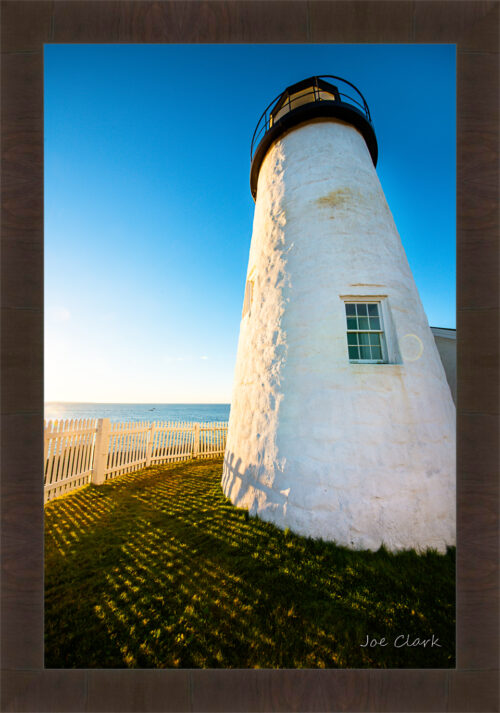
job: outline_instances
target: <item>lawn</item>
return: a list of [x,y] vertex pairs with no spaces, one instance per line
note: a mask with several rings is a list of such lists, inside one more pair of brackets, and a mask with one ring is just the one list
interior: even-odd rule
[[[90,485],[45,505],[45,666],[49,668],[127,667],[154,668],[314,668],[361,667],[433,668],[454,667],[455,611],[455,549],[442,556],[432,551],[420,556],[412,551],[398,553],[357,551],[284,532],[232,505],[220,488],[222,459],[155,466],[96,486]],[[410,636],[409,642],[437,638],[439,645],[394,647],[393,642],[398,635]],[[387,640],[387,646],[362,647],[367,637]]]

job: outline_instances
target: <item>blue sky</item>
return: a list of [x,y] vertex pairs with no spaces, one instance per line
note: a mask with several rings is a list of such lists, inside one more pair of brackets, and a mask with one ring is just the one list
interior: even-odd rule
[[309,76],[328,73],[347,78],[361,90],[369,105],[379,145],[378,175],[399,231],[430,325],[455,328],[455,45],[45,45],[45,400],[121,402],[230,402],[254,206],[249,187],[250,140],[263,109],[283,88]]

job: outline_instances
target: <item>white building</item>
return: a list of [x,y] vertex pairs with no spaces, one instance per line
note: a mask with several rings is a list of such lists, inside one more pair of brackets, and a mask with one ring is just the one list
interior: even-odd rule
[[457,390],[456,355],[456,329],[430,327],[443,365],[454,403],[456,404]]
[[254,134],[251,187],[256,203],[222,484],[224,491],[233,503],[282,528],[356,548],[376,549],[383,543],[391,550],[434,547],[441,551],[455,542],[455,409],[447,379],[392,216],[376,173],[377,143],[366,101],[352,84],[334,77],[314,77],[287,88],[265,111]]

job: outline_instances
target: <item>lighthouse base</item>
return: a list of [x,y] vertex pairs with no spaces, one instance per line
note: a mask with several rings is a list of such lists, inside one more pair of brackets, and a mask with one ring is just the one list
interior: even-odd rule
[[[315,486],[311,482],[308,488],[281,487],[279,483],[286,479],[288,468],[282,464],[273,478],[267,474],[268,486],[263,483],[256,467],[243,467],[240,459],[236,460],[232,453],[226,453],[222,481],[223,491],[235,506],[247,509],[249,513],[275,525],[283,530],[287,528],[299,535],[330,541],[357,550],[377,550],[383,545],[390,551],[414,549],[419,553],[431,548],[443,554],[449,546],[455,545],[455,525],[453,493],[435,482],[428,495],[420,488],[403,487],[396,489],[388,483],[385,488],[379,481],[370,486],[365,482],[362,492],[354,488],[345,488],[326,483],[325,478],[320,478]],[[288,473],[289,479],[295,483],[303,479]],[[294,502],[293,495],[298,496],[303,503]],[[399,472],[395,477],[404,480]]]

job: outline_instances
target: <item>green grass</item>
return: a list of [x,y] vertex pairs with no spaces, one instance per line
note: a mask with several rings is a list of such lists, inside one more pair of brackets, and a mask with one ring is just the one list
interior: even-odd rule
[[[378,552],[356,551],[282,531],[232,506],[221,491],[221,459],[148,468],[97,487],[91,485],[48,503],[45,510],[45,667],[143,667],[221,668],[454,667],[455,551],[450,549],[445,556],[432,551],[420,556],[413,551],[391,554],[382,548]],[[438,636],[441,647],[394,648],[393,641],[399,633],[425,639]],[[387,639],[387,647],[361,648],[367,636]]]

